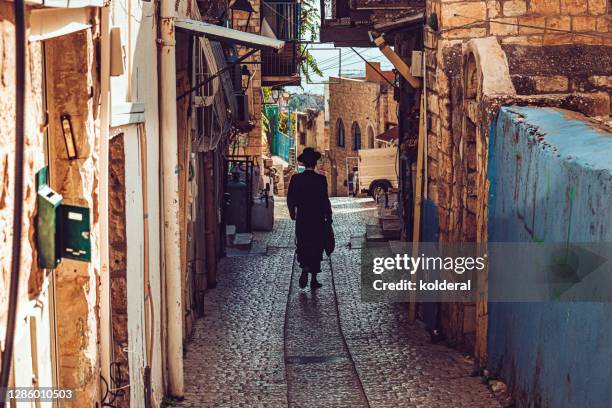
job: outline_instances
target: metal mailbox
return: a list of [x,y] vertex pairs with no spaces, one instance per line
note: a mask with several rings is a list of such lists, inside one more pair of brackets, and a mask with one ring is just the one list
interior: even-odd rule
[[43,185],[38,189],[37,198],[38,207],[37,228],[37,232],[36,236],[38,251],[38,263],[41,268],[54,269],[60,262],[59,248],[56,239],[56,235],[58,224],[58,219],[57,217],[58,209],[62,201],[62,196],[54,191],[47,185]]
[[37,196],[38,211],[36,236],[38,255],[38,263],[41,268],[50,269],[56,268],[63,257],[87,262],[91,262],[90,219],[90,208],[62,204],[63,197],[48,186],[48,168],[43,168],[37,175],[37,183],[38,187]]
[[57,236],[61,245],[60,249],[60,253],[63,258],[69,258],[87,262],[91,261],[90,223],[90,212],[89,208],[70,205],[60,205],[59,210],[60,223]]

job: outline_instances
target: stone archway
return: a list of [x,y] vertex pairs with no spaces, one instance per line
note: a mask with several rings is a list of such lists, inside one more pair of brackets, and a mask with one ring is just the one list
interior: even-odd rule
[[[515,96],[516,92],[510,77],[507,59],[505,54],[495,37],[470,40],[464,50],[463,63],[462,101],[460,106],[461,134],[459,150],[460,172],[459,179],[461,188],[460,207],[458,215],[461,219],[460,239],[465,242],[473,242],[486,243],[487,237],[488,165],[488,123],[490,119],[490,107],[494,98],[502,96]],[[478,293],[476,302],[463,304],[458,315],[461,320],[462,334],[467,335],[469,345],[473,346],[476,368],[483,368],[487,357],[488,302],[488,274],[484,273],[477,276]]]
[[375,139],[373,127],[370,125],[369,124],[367,130],[368,146],[366,146],[370,149],[375,148]]
[[352,145],[352,150],[356,151],[362,148],[362,144],[361,131],[359,124],[357,122],[353,122],[352,127],[351,125]]
[[336,129],[335,133],[336,137],[336,146],[339,147],[345,147],[345,131],[344,124],[341,118],[338,118],[337,122],[336,123]]

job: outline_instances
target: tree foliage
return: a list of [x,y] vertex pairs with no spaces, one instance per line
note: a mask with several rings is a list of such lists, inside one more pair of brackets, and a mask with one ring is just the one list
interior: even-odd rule
[[[300,36],[302,41],[315,41],[317,40],[320,27],[320,12],[316,4],[316,0],[302,0],[300,20]],[[300,44],[300,52],[302,56],[302,60],[300,66],[300,74],[308,81],[312,81],[311,74],[315,74],[318,76],[322,76],[323,74],[312,54],[308,50],[306,44]]]

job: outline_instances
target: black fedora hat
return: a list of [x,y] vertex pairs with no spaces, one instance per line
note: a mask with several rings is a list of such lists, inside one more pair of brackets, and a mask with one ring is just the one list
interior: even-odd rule
[[305,164],[316,164],[317,161],[321,158],[321,154],[313,149],[313,148],[308,147],[303,150],[303,151],[297,158],[298,161]]

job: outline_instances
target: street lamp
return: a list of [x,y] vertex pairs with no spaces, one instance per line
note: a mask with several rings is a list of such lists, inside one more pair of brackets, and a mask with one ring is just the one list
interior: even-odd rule
[[247,89],[248,89],[251,75],[251,73],[246,65],[242,65],[241,68],[241,81],[242,89],[243,93],[246,93]]

